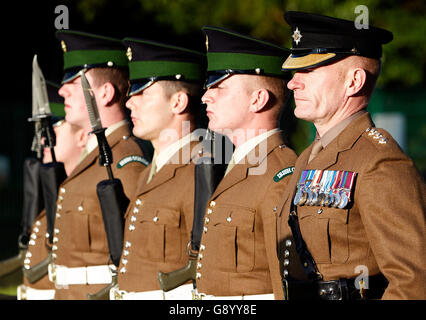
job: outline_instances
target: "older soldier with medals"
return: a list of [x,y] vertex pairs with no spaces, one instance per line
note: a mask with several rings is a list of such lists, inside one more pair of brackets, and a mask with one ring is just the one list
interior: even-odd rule
[[279,112],[285,107],[287,98],[286,79],[288,74],[281,71],[281,66],[289,50],[270,43],[218,27],[206,26],[203,30],[208,40],[208,79],[206,84],[207,90],[202,99],[207,105],[207,114],[209,118],[209,129],[227,135],[236,147],[224,177],[220,182],[208,201],[205,211],[196,269],[196,288],[193,293],[195,299],[267,299],[282,298],[282,294],[276,244],[276,212],[275,203],[281,198],[292,173],[296,154],[284,144],[282,134],[278,127]]
[[[128,86],[128,69],[126,56],[120,40],[71,30],[63,30],[56,33],[64,52],[64,67],[65,75],[59,93],[64,99],[66,121],[83,128],[86,134],[91,133],[78,165],[60,186],[59,191],[55,224],[53,233],[52,262],[49,266],[49,280],[55,284],[55,299],[86,299],[99,292],[112,282],[116,267],[111,260],[109,237],[106,233],[101,205],[97,192],[97,184],[110,176],[121,180],[127,199],[133,194],[135,187],[135,177],[147,167],[148,161],[144,159],[140,147],[132,136],[125,115],[125,96]],[[98,147],[104,148],[99,152]]]
[[118,285],[110,290],[110,300],[160,300],[191,299],[192,283],[185,284],[166,291],[161,289],[158,277],[159,272],[168,273],[185,267],[189,257],[188,246],[192,227],[194,206],[194,164],[198,155],[197,148],[199,143],[193,132],[195,128],[195,116],[198,112],[204,75],[205,55],[196,51],[143,39],[127,38],[122,41],[127,48],[127,55],[129,59],[130,79],[129,99],[126,104],[131,113],[131,117],[134,125],[133,132],[137,137],[151,141],[155,150],[152,162],[135,183],[137,188],[126,213],[123,249],[118,272]]
[[315,140],[298,158],[288,189],[279,206],[278,236],[280,264],[285,298],[292,300],[302,299],[325,300],[388,299],[424,299],[425,269],[424,235],[425,219],[425,186],[412,160],[406,156],[389,133],[382,129],[375,128],[370,115],[366,110],[381,68],[382,45],[391,41],[393,37],[391,32],[371,26],[367,29],[357,29],[352,21],[301,12],[288,12],[283,15],[293,31],[293,44],[291,54],[283,64],[283,70],[296,72],[287,87],[294,91],[296,117],[312,122],[318,131]]

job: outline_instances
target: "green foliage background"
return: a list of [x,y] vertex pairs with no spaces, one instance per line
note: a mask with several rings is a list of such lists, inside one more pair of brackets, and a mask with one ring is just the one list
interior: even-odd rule
[[[140,14],[141,19],[146,15],[154,16],[156,22],[161,25],[170,27],[170,35],[198,34],[202,25],[212,25],[221,26],[241,32],[288,47],[291,46],[291,32],[283,17],[284,12],[290,10],[297,10],[328,15],[350,20],[354,20],[357,16],[354,12],[355,7],[362,4],[368,7],[370,24],[391,30],[394,35],[394,40],[384,47],[383,61],[386,66],[383,70],[378,85],[382,87],[409,87],[424,84],[424,79],[426,48],[424,38],[426,31],[426,2],[422,0],[355,0],[204,0],[124,0],[116,3],[120,6],[130,6],[136,4],[131,15]],[[97,0],[78,0],[78,6],[79,12],[87,22],[96,22],[97,14],[107,1]]]
[[[291,47],[291,31],[283,17],[284,11],[295,10],[323,14],[350,20],[356,20],[355,6],[366,5],[369,12],[369,24],[393,31],[394,40],[383,47],[383,68],[377,84],[378,90],[383,89],[389,92],[414,89],[415,93],[423,98],[426,48],[424,38],[426,31],[426,2],[422,0],[335,0],[187,0],[121,0],[118,6],[131,8],[128,18],[141,20],[148,17],[154,21],[152,28],[160,28],[167,31],[172,42],[177,38],[192,39],[190,43],[194,49],[204,50],[204,41],[200,28],[205,25],[221,26],[287,47]],[[290,145],[299,153],[309,144],[313,136],[313,126],[305,121],[292,118],[292,123],[288,129]],[[96,0],[79,0],[77,6],[79,13],[88,24],[94,23],[105,13],[102,9],[108,1]],[[408,150],[409,155],[414,158],[421,171],[426,172],[426,161],[422,147]],[[410,131],[414,137],[407,137],[417,145],[424,145],[426,125],[423,121],[413,124],[420,127],[417,132]],[[424,113],[419,111],[410,117],[423,117]],[[145,30],[138,30],[142,38]],[[402,104],[401,109],[408,107]]]

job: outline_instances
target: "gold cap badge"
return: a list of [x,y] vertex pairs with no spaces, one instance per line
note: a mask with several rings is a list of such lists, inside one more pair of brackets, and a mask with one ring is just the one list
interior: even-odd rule
[[205,43],[207,52],[209,48],[208,37],[206,34],[206,40]]
[[132,52],[131,47],[128,47],[126,53],[126,55],[129,61],[133,60],[132,59]]
[[62,39],[61,44],[61,46],[64,53],[67,52],[67,48],[65,43]]

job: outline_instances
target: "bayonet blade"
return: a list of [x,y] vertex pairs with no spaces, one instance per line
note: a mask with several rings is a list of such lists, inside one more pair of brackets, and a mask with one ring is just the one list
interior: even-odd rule
[[92,89],[86,77],[84,71],[86,70],[81,70],[80,73],[81,79],[81,83],[86,104],[88,112],[91,125],[93,131],[96,131],[102,129],[102,126],[100,117],[96,102],[96,100]]
[[50,115],[51,113],[50,108],[47,91],[46,82],[42,72],[38,64],[37,55],[34,55],[33,62],[33,118],[43,116]]

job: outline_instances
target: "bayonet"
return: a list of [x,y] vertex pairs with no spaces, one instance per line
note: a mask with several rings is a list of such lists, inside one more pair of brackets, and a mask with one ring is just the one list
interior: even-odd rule
[[[92,133],[96,134],[99,150],[99,163],[107,168],[109,179],[100,181],[97,185],[96,190],[101,209],[111,259],[114,265],[118,268],[121,256],[124,225],[123,217],[125,211],[129,204],[129,200],[125,194],[123,186],[119,179],[114,179],[112,172],[111,165],[113,161],[112,152],[105,135],[106,128],[103,129],[94,93],[85,75],[85,68],[79,72],[81,79],[81,83],[92,129]],[[88,294],[88,299],[107,299],[109,291],[116,283],[116,275],[114,272],[112,283],[103,288],[98,292],[94,294]]]
[[[53,149],[56,144],[56,136],[52,126],[52,114],[50,108],[45,79],[41,70],[38,64],[37,55],[34,55],[32,69],[32,117],[27,120],[34,123],[35,129],[35,133],[32,145],[31,150],[36,152],[39,159],[41,159],[43,147],[49,147],[51,150],[52,162],[56,162],[55,154]],[[44,146],[41,145],[41,138],[44,137]]]
[[94,93],[85,75],[86,68],[79,72],[81,79],[81,83],[86,104],[92,129],[92,133],[96,135],[98,143],[99,149],[99,161],[100,165],[105,166],[107,170],[110,180],[114,179],[111,168],[111,165],[113,161],[111,148],[110,147],[105,136],[105,132],[106,128],[103,128],[102,125]]
[[85,69],[84,69],[80,71],[81,80],[81,84],[83,89],[84,98],[85,98],[87,108],[92,129],[92,132],[98,131],[103,129],[95,97],[94,93],[84,73]]

